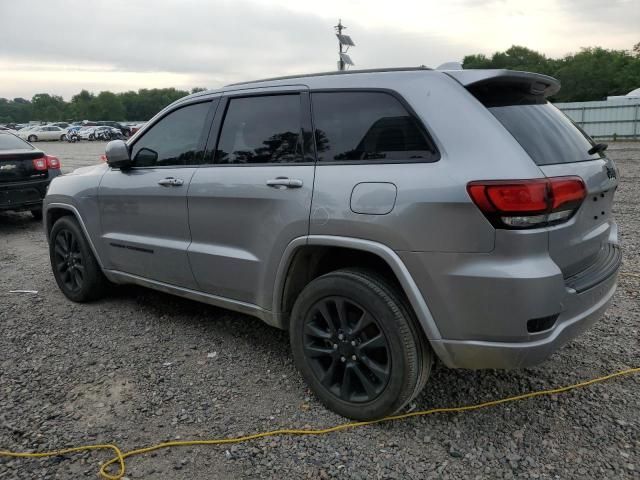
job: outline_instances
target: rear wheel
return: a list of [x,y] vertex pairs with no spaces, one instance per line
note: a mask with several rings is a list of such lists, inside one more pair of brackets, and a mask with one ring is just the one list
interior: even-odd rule
[[62,141],[66,140],[66,135],[64,134],[60,136],[60,141]]
[[37,140],[37,136],[35,135],[29,135],[28,137],[28,141],[31,142],[36,142]]
[[365,270],[345,269],[330,273],[314,280],[305,288],[296,301],[292,314],[290,338],[295,363],[310,387],[327,407],[344,416],[359,420],[370,420],[390,415],[400,410],[418,394],[426,382],[432,365],[432,355],[427,341],[402,297],[393,287],[374,273]]
[[77,302],[84,302],[97,299],[103,295],[108,282],[104,276],[92,252],[89,244],[76,221],[72,217],[64,216],[56,221],[51,231],[49,247],[50,257],[53,273],[59,287],[68,298]]

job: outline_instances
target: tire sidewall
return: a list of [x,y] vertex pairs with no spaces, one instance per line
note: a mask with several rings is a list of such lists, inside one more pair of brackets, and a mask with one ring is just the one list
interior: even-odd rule
[[[402,406],[397,404],[410,375],[408,367],[409,360],[397,327],[397,315],[385,300],[357,279],[345,274],[328,274],[312,281],[299,296],[294,306],[291,318],[290,339],[294,360],[304,379],[312,388],[321,401],[329,408],[347,417],[355,419],[364,419],[379,418],[396,410]],[[318,301],[329,296],[340,296],[348,298],[361,306],[366,306],[367,311],[374,316],[387,339],[391,358],[391,374],[387,385],[381,394],[372,401],[360,403],[345,402],[327,390],[320,382],[307,361],[303,349],[304,322],[312,306]]]

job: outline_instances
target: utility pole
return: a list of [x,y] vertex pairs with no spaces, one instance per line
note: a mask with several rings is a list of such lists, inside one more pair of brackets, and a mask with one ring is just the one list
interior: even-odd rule
[[344,29],[348,28],[341,24],[341,20],[340,18],[338,24],[334,27],[336,30],[338,36],[339,42],[339,51],[338,70],[341,71],[345,70],[345,63],[342,57],[343,49],[342,51],[343,45],[341,41],[340,42],[340,37],[342,34],[343,29]]
[[[336,36],[338,39],[339,47],[338,71],[344,71],[347,65],[354,65],[354,64],[349,56],[346,52],[347,52],[350,46],[356,46],[350,37],[350,36],[342,34],[342,31],[348,27],[342,25],[340,18],[338,24],[334,28],[336,32]],[[343,47],[344,45],[346,48],[343,52]]]

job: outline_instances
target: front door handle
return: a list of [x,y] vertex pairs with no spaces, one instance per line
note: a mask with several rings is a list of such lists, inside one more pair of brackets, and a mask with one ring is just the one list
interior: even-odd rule
[[183,179],[171,177],[166,177],[166,178],[159,180],[158,183],[159,185],[167,187],[170,186],[182,186],[184,183]]
[[303,185],[303,181],[299,179],[291,179],[287,177],[277,177],[277,178],[266,181],[267,186],[275,188],[301,188]]

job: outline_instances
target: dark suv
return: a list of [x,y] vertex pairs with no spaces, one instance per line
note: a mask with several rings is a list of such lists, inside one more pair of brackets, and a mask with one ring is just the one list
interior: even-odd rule
[[42,202],[51,179],[61,174],[59,158],[47,155],[30,144],[14,135],[4,131],[0,131],[0,210],[30,210],[34,217],[38,219],[42,218]]

